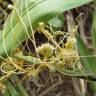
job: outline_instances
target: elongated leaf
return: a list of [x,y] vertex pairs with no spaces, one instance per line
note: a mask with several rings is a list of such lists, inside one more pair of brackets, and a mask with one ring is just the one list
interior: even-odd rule
[[73,70],[69,70],[65,69],[64,70],[60,68],[56,68],[57,71],[65,75],[72,76],[76,76],[77,77],[82,76],[86,77],[87,76],[93,76],[93,78],[96,74],[95,73],[91,73],[87,71],[78,69]]
[[93,18],[92,30],[91,34],[92,34],[93,46],[96,53],[96,12],[94,12],[93,17]]
[[77,77],[77,78],[86,79],[88,81],[96,81],[96,74],[95,73],[91,73],[87,71],[78,69],[74,70],[70,70],[58,68],[55,68],[57,72],[58,72],[66,76]]
[[28,96],[28,95],[22,84],[22,83],[17,76],[13,74],[11,77],[12,81],[14,80],[15,84],[16,83],[14,87],[17,92],[18,92],[20,96]]
[[[92,1],[93,0],[17,0],[18,2],[16,4],[16,8],[15,6],[14,10],[7,21],[3,32],[4,33],[0,34],[0,57],[4,57],[4,58],[8,56],[12,51],[13,50],[19,45],[27,38],[28,38],[29,34],[30,36],[32,32],[31,28],[35,29],[38,24],[38,22],[43,21],[47,21],[53,17],[67,10],[83,5]],[[29,26],[32,25],[32,27]]]
[[93,55],[88,49],[81,39],[80,38],[78,35],[77,37],[78,45],[77,43],[79,51],[81,58],[81,59],[83,63],[84,68],[88,71],[96,74],[96,60]]
[[[96,12],[94,11],[92,15],[93,15],[93,20],[91,21],[93,21],[92,25],[92,29],[91,34],[93,43],[92,41],[93,45],[95,55],[96,53]],[[94,83],[92,83],[90,84],[95,94],[96,94],[96,82]],[[96,7],[96,0],[94,0],[94,4]],[[96,81],[96,80],[95,79],[95,81]]]
[[8,79],[6,82],[5,80],[5,83],[7,87],[8,91],[10,95],[11,96],[20,96],[18,92],[16,91],[14,87]]
[[[4,82],[6,86],[6,92],[5,92],[4,96],[28,96],[28,94],[24,88],[21,81],[19,79],[15,74],[13,74],[10,76],[10,81],[8,79],[4,80]],[[11,81],[12,80],[12,82]],[[8,95],[8,94],[10,94]],[[14,81],[14,82],[13,81]],[[13,82],[13,83],[12,83]]]

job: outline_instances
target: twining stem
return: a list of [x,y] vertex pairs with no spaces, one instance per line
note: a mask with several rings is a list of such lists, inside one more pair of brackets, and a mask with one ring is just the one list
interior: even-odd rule
[[57,48],[61,50],[61,47],[57,45],[59,44],[54,40],[52,35],[50,34],[52,33],[48,33],[50,32],[43,27],[45,26],[39,26],[37,29],[38,32],[42,32],[46,37],[46,39],[47,37],[49,41],[56,47],[59,47]]

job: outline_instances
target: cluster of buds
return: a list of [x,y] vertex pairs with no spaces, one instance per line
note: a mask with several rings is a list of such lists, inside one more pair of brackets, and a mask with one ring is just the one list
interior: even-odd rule
[[[73,31],[72,33],[68,33],[68,35],[66,35],[67,41],[64,45],[66,47],[61,48],[63,47],[60,47],[56,41],[57,40],[52,39],[49,41],[52,41],[52,44],[48,43],[43,44],[37,48],[37,52],[43,56],[43,57],[47,59],[44,60],[51,62],[51,64],[49,63],[48,67],[52,69],[52,68],[55,69],[52,67],[58,66],[62,66],[64,68],[75,68],[75,62],[78,61],[78,56],[79,58],[78,53],[76,49],[77,44],[76,46],[77,41],[76,43],[75,33]],[[44,30],[37,30],[41,32],[47,37],[46,29],[44,27],[44,24],[40,24],[42,25],[39,24],[39,29],[42,28],[40,29],[44,28],[43,29]],[[49,33],[52,38],[51,34],[52,35],[49,31]],[[48,33],[48,30],[47,31]]]

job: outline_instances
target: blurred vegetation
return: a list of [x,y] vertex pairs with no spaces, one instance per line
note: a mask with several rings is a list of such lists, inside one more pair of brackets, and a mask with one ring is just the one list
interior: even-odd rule
[[[96,64],[96,37],[95,39],[96,31],[96,7],[95,1],[91,0],[70,0],[70,2],[65,0],[8,0],[0,0],[0,57],[0,96],[65,96],[70,96],[66,94],[70,94],[72,96],[96,96],[96,68],[95,70]],[[64,84],[68,83],[67,87],[70,89],[63,90]],[[52,89],[56,91],[51,94]],[[68,80],[65,78],[69,78]]]

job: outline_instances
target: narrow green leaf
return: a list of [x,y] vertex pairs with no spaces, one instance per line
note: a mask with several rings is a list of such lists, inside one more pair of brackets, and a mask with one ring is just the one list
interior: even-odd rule
[[92,29],[91,36],[92,34],[92,39],[93,43],[92,41],[94,49],[94,50],[96,54],[96,12],[94,12],[93,15],[93,20]]
[[[66,76],[76,77],[79,78],[84,79],[88,81],[96,81],[96,74],[95,73],[91,73],[88,71],[83,70],[85,69],[79,70],[81,69],[70,70],[59,68],[55,68],[57,72],[58,72]],[[94,85],[95,86],[96,88],[96,85]]]
[[[93,15],[93,19],[92,22],[93,20],[92,25],[92,30],[91,28],[92,32],[91,30],[92,41],[94,50],[95,55],[96,53],[96,10],[95,10],[92,15]],[[90,83],[91,86],[95,94],[96,94],[96,82],[92,83]],[[96,6],[96,0],[94,0],[94,6]],[[95,81],[96,81],[96,80],[95,79]]]
[[14,86],[13,86],[9,80],[5,80],[7,81],[4,81],[6,86],[7,86],[7,89],[10,95],[11,96],[20,96],[17,91],[16,91]]
[[[14,87],[19,94],[21,96],[28,96],[28,95],[22,84],[22,83],[17,76],[13,74],[11,77],[12,81],[14,81],[16,83]],[[18,95],[17,94],[17,96],[18,96]]]
[[87,71],[78,69],[73,70],[69,70],[60,68],[56,68],[57,71],[65,75],[70,76],[79,77],[84,76],[85,77],[90,76],[95,77],[96,74],[95,73],[91,73]]
[[89,72],[95,73],[96,75],[96,60],[93,55],[88,49],[84,43],[80,38],[81,37],[77,36],[77,43],[79,51],[81,58],[81,59],[83,63],[84,68]]

